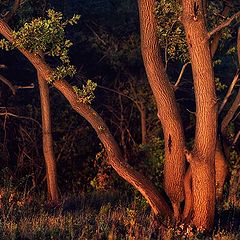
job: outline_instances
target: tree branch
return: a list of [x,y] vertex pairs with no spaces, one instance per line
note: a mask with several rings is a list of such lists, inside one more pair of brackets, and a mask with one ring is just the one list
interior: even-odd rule
[[[166,201],[164,197],[157,189],[148,179],[138,172],[132,168],[129,164],[125,162],[120,149],[117,143],[103,120],[100,116],[90,105],[82,103],[78,100],[77,96],[72,87],[68,82],[62,79],[53,82],[53,84],[65,97],[71,105],[73,109],[81,115],[85,119],[89,122],[96,132],[99,138],[103,144],[106,150],[108,156],[108,160],[110,164],[120,176],[135,187],[146,199],[152,208],[156,215],[161,215],[171,217],[172,215],[172,211],[169,205]],[[53,74],[53,70],[37,55],[29,52],[23,48],[19,48],[19,51],[30,61],[37,71],[41,71],[42,77],[46,80],[51,79]],[[13,41],[12,30],[3,20],[0,20],[0,33],[11,42]]]
[[227,131],[228,126],[233,117],[235,113],[238,109],[240,105],[240,87],[237,94],[237,95],[233,103],[223,120],[221,126],[221,134],[222,132],[223,136],[225,136]]
[[19,6],[20,6],[21,0],[15,0],[15,1],[12,8],[10,12],[9,11],[5,17],[4,16],[4,21],[7,22],[9,22],[11,19],[15,14]]
[[[214,56],[218,47],[220,38],[221,38],[221,34],[222,33],[218,32],[214,35],[214,37],[211,43],[210,48],[212,57]],[[230,8],[229,4],[225,4],[227,5],[225,6],[223,12],[222,10],[221,17],[222,17],[226,18],[229,13],[230,9]]]
[[218,114],[220,114],[228,100],[230,96],[231,95],[234,88],[234,87],[239,79],[239,71],[237,71],[236,75],[235,75],[231,84],[228,90],[226,95],[225,96],[221,105],[219,108]]
[[1,112],[0,111],[0,116],[5,116],[5,117],[9,116],[21,119],[30,120],[34,122],[41,128],[42,128],[41,124],[36,120],[30,117],[23,116],[17,115],[13,113],[7,112],[7,111],[3,113]]
[[190,65],[190,62],[189,62],[188,62],[184,64],[179,75],[178,79],[174,85],[174,90],[175,90],[179,87],[179,83],[180,83],[182,77],[185,70],[189,63]]
[[220,31],[224,28],[230,25],[233,20],[238,18],[240,16],[240,12],[238,12],[231,17],[215,28],[210,32],[208,34],[209,38],[215,34]]
[[13,95],[16,95],[16,88],[9,80],[4,77],[5,76],[0,75],[0,81],[1,81],[8,86],[11,90]]

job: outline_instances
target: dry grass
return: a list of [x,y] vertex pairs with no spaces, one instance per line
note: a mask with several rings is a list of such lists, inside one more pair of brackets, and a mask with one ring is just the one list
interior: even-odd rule
[[[141,199],[137,198],[130,200],[127,195],[116,193],[95,193],[86,195],[66,197],[63,203],[59,206],[54,208],[46,205],[43,197],[31,197],[23,193],[19,193],[2,189],[0,197],[0,239],[4,240],[17,239],[15,240],[40,239],[77,239],[81,240],[96,239],[120,240],[123,239],[135,240],[159,239],[163,239],[161,235],[162,233],[157,225],[153,215],[148,207]],[[218,224],[221,227],[209,236],[204,235],[190,227],[179,226],[174,228],[169,226],[164,233],[164,239],[214,239],[233,240],[240,239],[240,233],[238,233],[238,228],[234,222],[235,218],[239,217],[235,210],[235,214],[228,212],[222,212],[223,216],[219,216]],[[227,217],[227,223],[222,220]]]

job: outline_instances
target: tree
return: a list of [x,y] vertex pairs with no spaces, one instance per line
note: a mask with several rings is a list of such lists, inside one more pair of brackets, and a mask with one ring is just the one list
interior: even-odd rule
[[[57,56],[66,60],[67,64],[55,69],[51,68],[41,56],[39,50],[45,50],[41,42],[32,41],[33,45],[28,41],[31,36],[20,34],[24,31],[13,32],[6,22],[0,20],[0,33],[30,61],[43,79],[50,82],[67,98],[73,109],[86,119],[94,128],[106,151],[109,162],[119,175],[141,192],[152,208],[155,214],[170,217],[174,214],[175,220],[181,220],[182,214],[180,207],[181,200],[185,200],[185,208],[182,216],[200,228],[211,229],[213,225],[215,206],[215,174],[217,131],[217,106],[214,76],[212,64],[212,57],[209,44],[210,37],[229,24],[236,16],[210,32],[206,31],[204,2],[188,0],[182,3],[183,10],[181,19],[184,27],[192,66],[196,104],[196,130],[195,139],[192,151],[186,151],[186,144],[180,114],[174,92],[175,88],[170,82],[160,54],[160,47],[157,35],[157,20],[154,12],[155,6],[155,0],[138,0],[140,18],[142,54],[146,71],[158,108],[158,116],[162,124],[164,133],[166,159],[164,172],[165,178],[165,189],[171,201],[173,211],[163,196],[149,180],[137,172],[125,161],[119,148],[104,121],[90,105],[96,85],[90,81],[81,89],[70,86],[63,78],[74,71],[65,55],[57,51]],[[43,28],[38,32],[35,27],[39,25],[38,20],[34,20],[30,23],[25,24],[27,30],[31,29],[33,33],[37,32],[41,37],[49,26],[43,24]],[[50,11],[51,16],[62,23],[62,14]],[[187,172],[185,165],[185,156],[189,163]],[[2,41],[3,46],[9,46],[7,42]],[[48,42],[52,48],[56,49],[52,42]],[[67,43],[60,37],[62,45]],[[56,51],[50,51],[52,57]],[[233,104],[233,110],[238,105]],[[44,18],[39,21],[45,22]]]
[[[78,91],[79,89],[74,88],[64,80],[59,78],[60,74],[57,74],[58,78],[51,84],[64,95],[71,105],[73,109],[86,119],[93,127],[106,150],[108,157],[108,161],[118,174],[140,191],[147,200],[156,215],[172,216],[171,209],[166,202],[161,194],[149,180],[134,170],[130,165],[126,163],[116,142],[102,118],[93,110],[89,104],[89,95],[84,94],[89,91],[88,90]],[[18,46],[19,51],[27,58],[46,81],[52,80],[57,75],[36,52],[32,53],[23,46]],[[0,20],[0,33],[12,44],[18,39],[14,39],[13,31],[4,20]],[[66,71],[62,72],[66,74]]]
[[[51,114],[50,105],[49,90],[46,81],[42,78],[41,73],[38,72],[38,79],[40,95],[41,102],[42,130],[42,138],[43,150],[46,168],[46,173],[48,193],[49,201],[56,204],[59,200],[57,177],[56,162],[53,149],[52,133],[51,126]],[[8,22],[12,19],[20,5],[21,1],[19,0],[15,0],[12,9],[8,12],[4,18],[4,22]],[[16,89],[13,88],[5,78],[1,79],[12,89],[13,94],[15,94]],[[40,51],[43,49],[39,49],[38,51],[41,57],[44,58],[44,54]]]
[[[192,202],[193,214],[193,222],[196,226],[208,229],[212,227],[214,222],[215,202],[215,159],[217,132],[217,103],[215,89],[215,84],[209,40],[209,34],[206,28],[205,10],[203,1],[190,1],[182,1],[182,14],[181,18],[185,31],[192,68],[196,103],[196,129],[194,145],[192,152],[186,152],[186,158],[190,165],[185,177],[185,210],[188,214],[184,212],[185,218],[189,214],[190,208],[188,208],[188,202]],[[139,5],[141,36],[142,54],[149,82],[156,100],[158,108],[158,116],[163,126],[164,132],[166,160],[165,161],[165,188],[174,208],[175,216],[179,216],[175,206],[179,207],[183,185],[183,176],[185,175],[184,158],[183,154],[185,145],[181,121],[172,87],[169,81],[161,59],[159,42],[157,36],[157,30],[158,24],[154,14],[155,0],[145,1],[138,0]],[[216,156],[216,166],[218,181],[221,178],[219,173],[226,168],[224,164],[220,167],[219,159],[222,160],[219,156],[219,147],[218,145]],[[212,49],[216,49],[219,38],[219,33],[213,42]],[[220,27],[213,32],[216,33],[222,28]],[[224,173],[223,178],[227,175]]]
[[57,177],[56,162],[53,149],[52,131],[51,128],[51,118],[50,101],[48,85],[46,81],[42,78],[41,73],[38,72],[38,79],[40,95],[41,103],[42,128],[42,136],[43,150],[46,168],[46,174],[48,191],[48,195],[49,201],[53,203],[57,203],[59,200]]

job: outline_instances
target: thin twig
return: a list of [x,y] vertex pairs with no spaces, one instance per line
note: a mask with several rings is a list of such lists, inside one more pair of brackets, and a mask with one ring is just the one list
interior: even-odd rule
[[240,136],[240,129],[234,138],[232,146],[233,144],[234,146],[237,142]]
[[240,12],[235,13],[232,17],[231,17],[219,25],[210,32],[208,34],[209,38],[215,34],[220,31],[224,28],[230,25],[233,20],[238,18],[240,16]]
[[125,94],[116,90],[114,90],[104,86],[98,85],[99,88],[112,92],[113,92],[117,94],[125,97],[129,99],[133,102],[135,103],[136,101],[132,98]]
[[107,44],[96,32],[97,31],[94,31],[92,27],[90,25],[86,24],[85,24],[92,32],[97,38],[97,39],[103,43],[105,47]]
[[6,112],[2,113],[0,113],[0,116],[6,116],[4,117],[11,116],[17,118],[23,119],[30,120],[38,124],[40,128],[42,128],[41,124],[36,120],[32,118],[18,115],[12,113]]

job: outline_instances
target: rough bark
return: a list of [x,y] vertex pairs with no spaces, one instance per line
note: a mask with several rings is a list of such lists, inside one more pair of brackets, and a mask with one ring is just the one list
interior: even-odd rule
[[[125,162],[122,155],[120,150],[114,138],[111,134],[108,128],[101,117],[88,105],[83,103],[79,102],[77,96],[73,90],[72,86],[64,80],[58,80],[53,83],[56,89],[57,89],[64,95],[71,105],[73,109],[77,112],[83,117],[91,124],[105,148],[108,155],[109,162],[119,175],[135,187],[146,199],[152,208],[155,214],[157,214],[170,217],[172,215],[172,211],[161,194],[153,185],[149,180],[139,173],[135,171],[132,167]],[[32,63],[36,70],[40,72],[42,77],[46,80],[50,79],[52,76],[52,71],[46,63],[37,54],[33,54],[23,49],[19,49],[22,54]],[[13,41],[12,35],[12,31],[8,25],[2,20],[0,20],[0,33],[11,42]]]
[[192,201],[193,203],[192,196],[192,180],[191,167],[189,166],[187,171],[185,175],[184,182],[185,200],[183,215],[183,219],[187,221],[189,220],[192,207]]
[[157,27],[157,23],[154,12],[155,0],[138,0],[139,10],[141,41],[141,48],[144,64],[148,79],[150,85],[156,101],[158,112],[158,116],[161,122],[163,128],[165,144],[165,163],[164,167],[165,189],[173,205],[175,218],[179,216],[179,206],[184,197],[183,181],[185,172],[185,162],[184,151],[185,143],[183,130],[179,113],[175,98],[173,89],[166,74],[160,54],[160,49],[158,39],[156,33]]
[[49,89],[46,80],[44,80],[39,71],[37,72],[38,76],[38,80],[40,95],[41,105],[42,127],[42,140],[44,157],[45,161],[46,171],[47,180],[48,196],[50,202],[57,203],[59,199],[58,189],[57,178],[56,162],[54,153],[53,148],[52,129],[51,126],[51,112],[50,108]]
[[194,215],[193,222],[197,227],[203,227],[207,229],[211,229],[214,223],[215,205],[215,171],[214,160],[216,144],[217,126],[217,103],[216,99],[214,78],[211,55],[208,39],[208,33],[205,24],[205,17],[203,13],[203,2],[200,0],[187,0],[183,2],[183,11],[182,20],[185,30],[192,66],[196,104],[196,129],[194,146],[192,154],[192,161],[190,162],[192,173],[193,208]]

